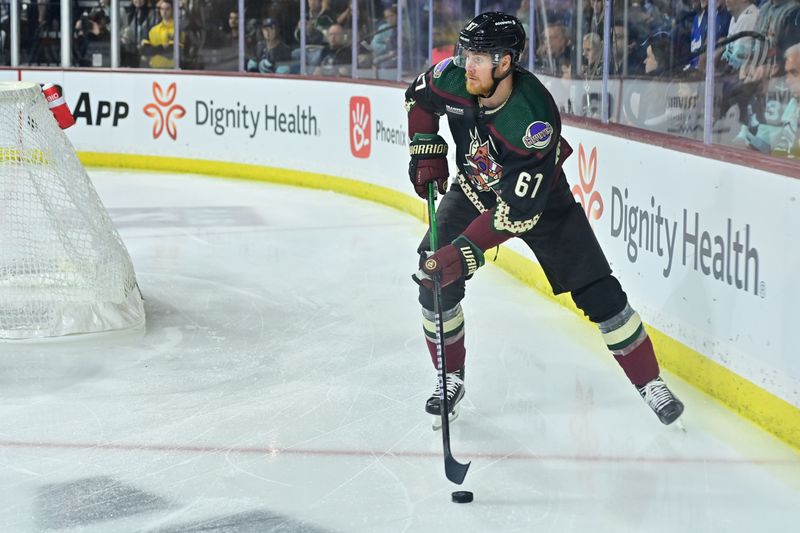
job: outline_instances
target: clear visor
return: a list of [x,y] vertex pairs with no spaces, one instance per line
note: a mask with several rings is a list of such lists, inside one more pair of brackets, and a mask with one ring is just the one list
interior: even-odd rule
[[496,53],[480,52],[466,48],[459,42],[456,46],[454,58],[454,64],[458,67],[466,69],[468,64],[472,65],[476,68],[487,68],[497,66],[500,62],[502,55],[501,53]]

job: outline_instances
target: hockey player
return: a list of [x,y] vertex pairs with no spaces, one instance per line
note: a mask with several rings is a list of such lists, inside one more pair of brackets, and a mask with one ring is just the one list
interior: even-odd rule
[[[478,15],[460,31],[454,57],[446,59],[420,75],[405,92],[410,141],[410,178],[419,197],[427,197],[428,184],[434,181],[443,197],[437,209],[439,241],[447,244],[431,255],[428,233],[419,246],[420,269],[413,277],[418,284],[426,342],[436,367],[436,331],[431,288],[433,273],[439,273],[442,289],[443,340],[447,359],[447,396],[453,420],[464,394],[465,330],[461,304],[466,282],[484,262],[484,253],[511,238],[520,238],[533,250],[555,294],[570,292],[575,304],[598,326],[608,348],[638,392],[665,425],[679,418],[684,407],[662,380],[653,347],[640,318],[628,302],[627,296],[614,276],[583,211],[571,193],[561,165],[573,150],[561,135],[560,115],[551,95],[534,75],[518,65],[527,38],[519,19],[503,13],[491,12]],[[447,143],[437,134],[441,115],[446,115],[455,142],[457,170],[455,183],[446,191],[448,179]],[[427,413],[440,414],[439,384],[426,403]]]

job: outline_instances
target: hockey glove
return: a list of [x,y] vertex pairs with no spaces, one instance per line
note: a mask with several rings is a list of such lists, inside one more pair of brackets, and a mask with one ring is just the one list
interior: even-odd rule
[[409,166],[409,177],[419,197],[427,199],[427,183],[435,181],[440,194],[445,194],[449,173],[447,158],[448,145],[442,137],[436,134],[415,133],[409,148],[411,158]]
[[433,287],[432,276],[439,272],[441,287],[445,287],[462,278],[471,276],[485,262],[482,250],[463,235],[456,238],[452,244],[443,247],[436,252],[421,260],[420,270],[411,277],[417,283],[429,289]]

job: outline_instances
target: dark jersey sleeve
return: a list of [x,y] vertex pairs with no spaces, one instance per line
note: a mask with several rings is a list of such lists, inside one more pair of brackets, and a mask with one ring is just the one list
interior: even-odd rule
[[434,81],[434,72],[441,72],[441,63],[432,67],[420,75],[410,84],[405,93],[405,105],[408,116],[408,136],[412,139],[415,133],[437,133],[439,128],[439,118],[444,114],[445,104],[443,100],[432,88]]

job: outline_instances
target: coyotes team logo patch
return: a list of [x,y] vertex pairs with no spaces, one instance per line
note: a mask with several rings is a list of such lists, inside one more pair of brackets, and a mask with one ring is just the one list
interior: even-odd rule
[[536,121],[528,126],[525,134],[522,139],[524,145],[528,148],[543,149],[548,146],[553,136],[553,128],[548,122]]
[[[485,141],[481,141],[480,136],[474,131],[470,132],[472,140],[469,149],[469,153],[465,154],[467,175],[473,185],[481,192],[488,191],[501,180],[503,173],[503,169],[501,165],[496,162],[491,154],[490,148],[491,138]],[[496,152],[492,142],[491,147]]]

